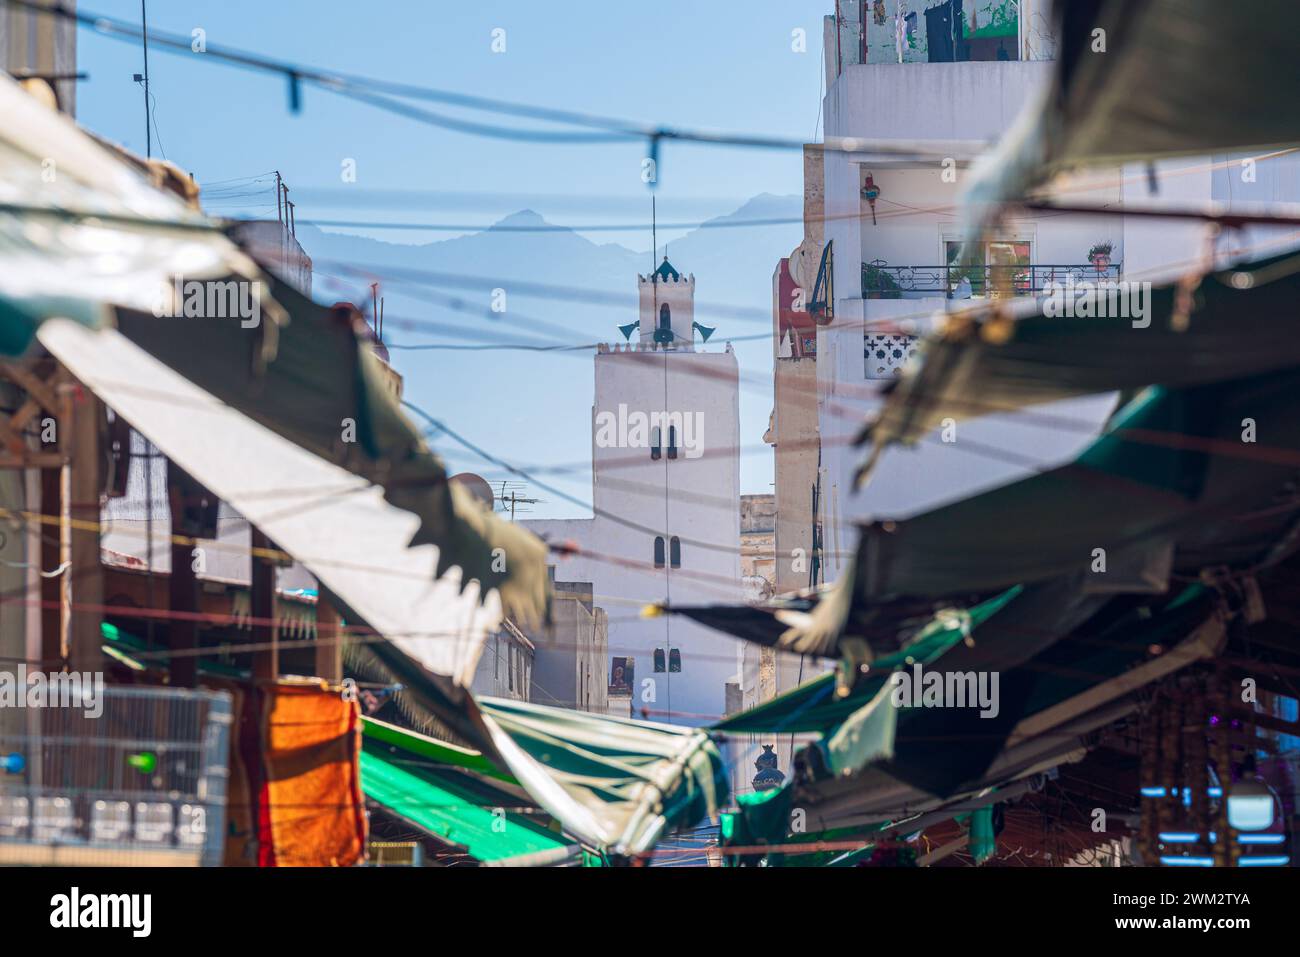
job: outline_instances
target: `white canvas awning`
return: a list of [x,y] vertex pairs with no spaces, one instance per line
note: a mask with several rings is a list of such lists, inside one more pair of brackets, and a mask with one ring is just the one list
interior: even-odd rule
[[381,488],[302,449],[222,403],[111,329],[93,331],[66,319],[50,319],[39,328],[38,339],[70,372],[188,473],[229,504],[295,558],[372,627],[429,670],[468,688],[487,633],[501,622],[500,602],[495,591],[480,603],[479,585],[472,582],[461,592],[458,567],[437,578],[437,546],[407,547],[421,521],[416,515],[388,504]]

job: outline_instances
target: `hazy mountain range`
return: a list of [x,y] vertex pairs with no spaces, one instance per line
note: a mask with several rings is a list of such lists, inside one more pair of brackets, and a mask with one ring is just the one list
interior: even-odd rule
[[[614,243],[598,243],[565,228],[551,228],[535,211],[521,210],[480,232],[423,244],[400,244],[301,226],[297,237],[314,261],[314,297],[326,302],[347,298],[369,309],[369,282],[379,279],[385,299],[385,339],[395,366],[404,377],[406,397],[484,449],[515,465],[536,466],[539,478],[586,502],[590,501],[591,411],[594,375],[591,349],[528,351],[492,349],[418,350],[405,347],[439,343],[463,347],[520,343],[573,346],[623,340],[617,327],[637,320],[637,273],[648,273],[657,257]],[[771,409],[771,280],[777,261],[790,253],[801,237],[801,197],[760,194],[731,213],[706,222],[668,245],[669,261],[683,273],[696,275],[697,322],[717,329],[708,347],[721,348],[731,338],[741,366],[742,489],[746,492],[771,492],[772,454],[761,442]],[[447,436],[434,436],[433,444],[455,470],[473,470],[490,479],[518,478],[464,450]],[[533,507],[529,517],[581,516],[584,509],[532,484],[527,494],[545,501]],[[505,312],[492,312],[495,289],[505,289]]]

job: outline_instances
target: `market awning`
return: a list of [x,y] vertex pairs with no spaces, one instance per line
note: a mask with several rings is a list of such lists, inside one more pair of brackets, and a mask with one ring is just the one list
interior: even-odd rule
[[407,546],[420,522],[416,515],[386,502],[382,489],[286,440],[224,404],[110,328],[94,332],[65,319],[44,322],[38,333],[41,343],[83,383],[180,466],[295,557],[353,612],[431,671],[467,687],[472,680],[484,635],[499,622],[500,604],[494,593],[481,600],[477,583],[463,588],[458,568],[438,577],[438,550],[434,545]]
[[[279,436],[368,483],[315,486],[302,482],[306,472],[281,489],[337,497],[374,484],[393,506],[415,517],[401,545],[435,546],[427,575],[462,585],[480,582],[480,596],[495,592],[503,611],[520,622],[536,622],[546,614],[545,546],[522,528],[497,519],[453,484],[415,426],[401,410],[355,317],[320,307],[267,274],[198,209],[154,185],[139,165],[126,161],[4,78],[0,78],[0,108],[7,120],[0,139],[0,355],[21,355],[44,319],[71,318],[91,326],[119,324],[127,338],[213,397]],[[258,294],[252,319],[185,316],[175,290],[195,280],[207,282],[204,313],[214,293],[235,283]]]
[[[725,843],[782,845],[805,840],[871,840],[871,830],[887,823],[904,833],[908,822],[963,799],[999,788],[1083,755],[1089,733],[1135,710],[1145,687],[1195,662],[1220,653],[1227,632],[1222,607],[1213,591],[1197,584],[1171,597],[1114,597],[1022,663],[1001,670],[1001,721],[982,718],[976,709],[908,707],[899,710],[891,755],[838,770],[825,756],[827,739],[842,718],[877,695],[882,677],[862,684],[835,708],[825,704],[832,694],[829,675],[726,724],[735,731],[775,728],[782,714],[808,715],[821,708],[822,742],[805,749],[796,774],[780,791],[743,797],[735,819],[726,823],[735,837]],[[923,659],[927,670],[998,669],[1017,639],[1029,638],[1019,623],[1003,619],[1027,594],[1017,591],[972,631],[974,646],[960,644]],[[789,807],[803,809],[803,833],[791,833]]]
[[1300,29],[1300,8],[1288,0],[1258,0],[1245,7],[1213,0],[1058,0],[1053,9],[1057,45],[1052,77],[1039,98],[1024,111],[999,148],[979,165],[967,193],[972,202],[994,204],[1017,199],[1063,170],[1181,156],[1290,147],[1300,143],[1300,118],[1291,93],[1300,86],[1300,61],[1295,55],[1293,38]]
[[[1019,410],[1086,395],[1133,391],[1154,383],[1177,388],[1227,381],[1300,365],[1300,339],[1293,334],[1293,305],[1300,293],[1300,261],[1291,253],[1258,259],[1210,273],[1200,283],[1184,323],[1177,315],[1177,289],[1173,284],[1153,288],[1141,318],[1127,307],[1121,315],[1119,299],[1105,299],[1106,316],[1049,313],[1047,299],[1017,301],[999,314],[970,309],[949,320],[941,334],[922,345],[923,362],[911,367],[892,389],[878,417],[863,434],[879,448],[894,441],[912,445],[937,428],[944,419],[959,421],[987,414]],[[1051,411],[1035,410],[1045,426],[1054,424]]]
[[581,856],[581,846],[538,821],[530,800],[521,802],[516,790],[501,786],[476,767],[483,761],[482,756],[373,719],[365,719],[360,781],[365,796],[398,818],[444,842],[464,849],[469,856],[483,863],[501,862],[544,861],[549,864],[565,863]]
[[635,720],[489,697],[457,701],[448,698],[426,670],[404,656],[397,644],[383,643],[362,645],[360,651],[386,653],[381,661],[369,654],[354,654],[350,663],[359,679],[401,684],[393,699],[409,721],[443,739],[453,734],[460,744],[488,760],[502,779],[517,783],[570,834],[588,846],[618,857],[631,857],[652,848],[661,835],[673,829],[691,827],[712,816],[725,804],[728,792],[727,777],[717,745],[706,730]]
[[401,407],[365,336],[364,320],[353,312],[324,308],[271,276],[263,276],[264,293],[284,311],[280,321],[265,315],[254,328],[229,319],[156,317],[151,311],[119,309],[115,320],[122,335],[226,405],[320,458],[377,484],[388,503],[417,517],[408,544],[438,546],[437,576],[459,567],[462,582],[477,581],[500,595],[504,615],[531,624],[544,618],[546,606],[545,545],[518,525],[497,518],[449,480],[445,468]]
[[728,795],[727,776],[718,747],[707,731],[492,698],[477,699],[493,744],[515,778],[572,834],[612,854],[629,857],[649,850],[668,829],[690,826],[717,815]]
[[1300,373],[1289,371],[1181,390],[1153,387],[1140,394],[1112,419],[1107,432],[1070,464],[899,522],[878,522],[864,528],[853,572],[854,603],[868,603],[907,595],[940,599],[1073,573],[1092,572],[1097,589],[1160,588],[1169,568],[1195,575],[1205,564],[1231,564],[1264,558],[1293,513],[1285,507],[1270,513],[1300,464]]

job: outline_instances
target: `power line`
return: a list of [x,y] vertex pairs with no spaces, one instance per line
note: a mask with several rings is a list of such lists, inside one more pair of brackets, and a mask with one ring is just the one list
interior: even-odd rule
[[[806,144],[801,139],[754,133],[723,133],[645,123],[588,113],[544,107],[325,70],[308,65],[275,59],[232,47],[209,44],[203,58],[250,70],[278,75],[287,81],[290,107],[295,113],[301,109],[301,86],[305,83],[418,121],[474,135],[544,143],[576,143],[646,141],[651,159],[657,159],[662,141],[758,149],[817,149],[853,152],[874,152],[892,156],[941,156],[931,144],[844,137],[830,143]],[[191,38],[138,28],[129,22],[58,5],[48,7],[33,0],[0,0],[14,7],[75,22],[100,35],[129,42],[146,40],[171,53],[192,54]],[[596,132],[534,130],[488,124],[451,117],[405,103],[403,99],[420,99],[475,111],[518,117],[551,124],[583,127]]]

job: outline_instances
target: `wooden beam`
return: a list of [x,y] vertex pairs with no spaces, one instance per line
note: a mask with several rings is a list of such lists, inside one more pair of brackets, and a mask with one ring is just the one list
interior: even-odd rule
[[[40,579],[41,668],[48,671],[58,670],[64,657],[61,615],[61,603],[64,575]],[[45,468],[40,471],[40,511],[43,516],[62,516],[61,471],[56,468]],[[39,552],[41,570],[51,571],[59,567],[62,561],[58,524],[38,520],[37,525],[41,540]]]
[[324,589],[318,586],[318,598],[316,608],[316,634],[315,655],[316,675],[332,683],[341,682],[343,677],[342,658],[342,620],[337,610]]
[[66,631],[68,666],[73,671],[102,671],[101,630],[103,596],[100,535],[100,491],[103,485],[99,444],[102,404],[89,390],[72,381],[61,386],[65,393],[67,414],[61,426],[62,439],[69,443],[68,464],[65,468],[63,514],[66,519],[68,567],[64,576],[68,595]]
[[274,547],[268,538],[257,527],[252,527],[250,543],[250,614],[253,620],[251,640],[255,646],[252,655],[252,676],[255,681],[272,681],[279,677],[279,642],[278,629],[271,624],[275,615],[276,567],[266,553]]
[[171,569],[169,577],[169,608],[171,615],[168,626],[170,655],[169,664],[171,685],[188,689],[196,686],[197,672],[198,626],[196,616],[199,606],[197,581],[193,567],[193,546],[187,542],[183,544],[177,541],[185,537],[185,526],[182,475],[179,468],[167,458],[167,484],[171,523]]

